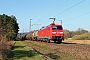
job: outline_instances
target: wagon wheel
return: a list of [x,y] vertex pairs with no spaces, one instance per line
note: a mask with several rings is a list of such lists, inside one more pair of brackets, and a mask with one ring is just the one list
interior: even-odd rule
[[47,43],[50,43],[50,39],[47,39]]

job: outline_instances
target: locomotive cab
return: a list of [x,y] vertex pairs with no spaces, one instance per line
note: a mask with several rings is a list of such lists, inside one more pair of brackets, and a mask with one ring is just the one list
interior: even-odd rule
[[64,35],[62,25],[51,25],[51,37],[54,42],[58,41],[59,44],[60,42],[61,44],[62,40],[64,40]]

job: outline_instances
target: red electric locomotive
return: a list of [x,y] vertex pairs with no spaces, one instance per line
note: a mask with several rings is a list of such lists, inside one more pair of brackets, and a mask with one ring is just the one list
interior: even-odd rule
[[61,43],[62,41],[63,39],[64,41],[64,35],[63,28],[61,24],[57,24],[53,23],[51,24],[46,27],[41,28],[43,29],[38,30],[38,39],[42,41],[45,40],[49,43],[50,43],[50,40],[54,41],[56,44],[56,42]]

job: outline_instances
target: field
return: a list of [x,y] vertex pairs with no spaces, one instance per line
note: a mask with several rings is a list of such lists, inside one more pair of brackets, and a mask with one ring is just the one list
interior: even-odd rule
[[[25,45],[26,43],[28,47],[29,46],[33,48],[41,54],[44,54],[42,55],[47,56],[52,59],[63,60],[90,60],[90,45],[84,44],[85,43],[79,44],[80,41],[83,41],[81,40],[77,43],[73,42],[75,41],[71,42],[71,39],[69,43],[69,39],[68,42],[65,41],[60,44],[56,44],[52,42],[50,43],[43,42],[29,41],[24,41]],[[47,58],[46,60],[48,60]]]
[[64,40],[63,42],[73,43],[82,44],[90,44],[90,40]]

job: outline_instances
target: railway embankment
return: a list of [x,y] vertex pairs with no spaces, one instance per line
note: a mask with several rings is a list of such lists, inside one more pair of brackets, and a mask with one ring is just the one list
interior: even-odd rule
[[81,44],[80,44],[76,42],[75,43],[75,39],[74,41],[68,40],[69,41],[64,41],[60,44],[57,44],[53,42],[49,43],[45,42],[33,41],[27,40],[25,41],[16,41],[16,42],[13,47],[11,51],[11,53],[7,59],[8,60],[21,60],[19,59],[24,60],[90,60],[90,45],[88,44],[83,44],[85,43]]
[[50,43],[43,42],[31,41],[24,41],[24,43],[36,50],[38,51],[45,56],[47,56],[51,58],[51,59],[64,60],[90,60],[90,45],[85,44],[81,44],[68,42],[63,42],[60,44],[56,44],[52,42]]

